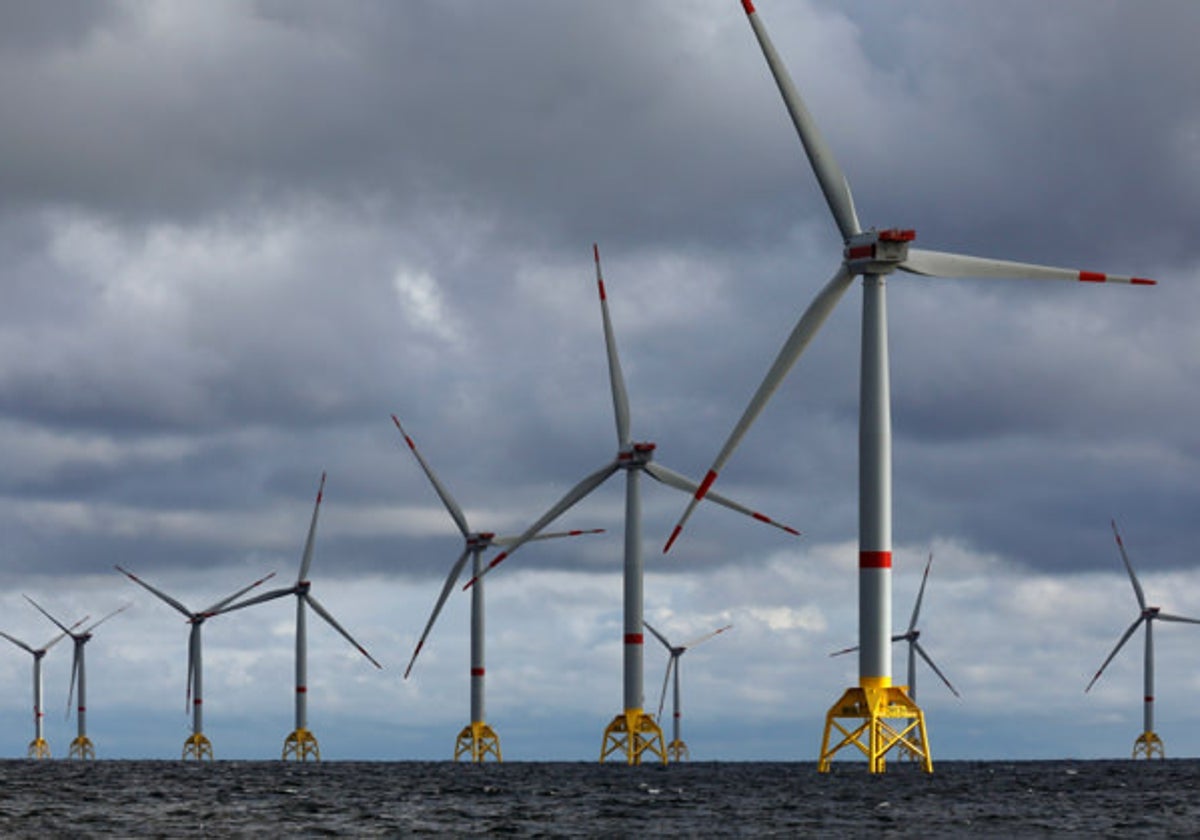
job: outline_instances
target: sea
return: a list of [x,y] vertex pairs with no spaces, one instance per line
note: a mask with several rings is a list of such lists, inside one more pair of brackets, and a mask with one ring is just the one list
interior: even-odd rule
[[912,764],[892,763],[886,773],[871,776],[863,763],[840,762],[827,774],[818,774],[813,763],[706,762],[637,766],[573,762],[512,762],[478,765],[443,762],[339,762],[288,764],[277,761],[220,761],[202,764],[173,761],[0,761],[0,838],[157,837],[407,837],[411,835],[533,837],[1008,837],[1194,837],[1200,835],[1200,759],[1168,759],[1151,761],[943,761],[928,775]]

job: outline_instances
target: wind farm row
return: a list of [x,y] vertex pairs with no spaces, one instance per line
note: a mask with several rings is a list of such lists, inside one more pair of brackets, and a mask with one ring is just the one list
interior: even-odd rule
[[[598,245],[592,251],[616,432],[616,454],[583,477],[518,535],[504,536],[471,528],[465,512],[421,452],[398,415],[391,420],[462,537],[463,546],[451,565],[405,668],[405,679],[419,675],[418,662],[445,607],[471,565],[463,589],[470,591],[470,719],[457,736],[453,756],[478,762],[502,759],[499,730],[487,720],[484,586],[496,569],[531,541],[588,537],[598,529],[547,531],[557,520],[620,472],[624,478],[622,578],[622,703],[601,734],[600,759],[635,763],[680,761],[689,755],[681,733],[680,660],[685,651],[729,629],[727,624],[684,644],[671,644],[672,631],[646,623],[642,477],[688,495],[684,510],[661,550],[666,553],[685,543],[684,530],[700,502],[707,500],[794,537],[801,531],[715,490],[719,476],[774,395],[858,276],[863,285],[858,436],[858,643],[832,655],[857,654],[859,679],[835,698],[826,715],[816,766],[825,773],[837,757],[863,755],[872,774],[885,771],[889,755],[916,762],[927,773],[934,769],[926,717],[915,696],[917,658],[926,663],[953,694],[959,693],[920,642],[918,624],[933,557],[928,560],[905,632],[896,634],[892,616],[893,540],[891,393],[886,290],[890,278],[974,278],[1016,280],[1067,280],[1092,284],[1155,285],[1145,278],[915,248],[916,232],[902,227],[862,227],[847,178],[789,74],[751,0],[739,1],[790,117],[841,241],[834,273],[803,312],[704,476],[698,481],[655,461],[656,443],[634,436],[632,406],[620,360]],[[296,580],[288,587],[250,594],[274,575],[267,575],[200,610],[192,610],[161,589],[120,566],[117,571],[182,614],[189,623],[187,697],[193,728],[183,748],[183,758],[210,759],[214,751],[203,730],[202,625],[209,619],[291,595],[296,598],[295,649],[295,725],[285,740],[283,758],[319,760],[320,750],[307,722],[307,612],[310,608],[378,669],[381,664],[312,596],[310,576],[325,478],[322,474]],[[1145,630],[1145,690],[1143,731],[1135,743],[1134,756],[1163,756],[1164,750],[1153,723],[1154,679],[1152,628],[1155,620],[1196,624],[1200,619],[1168,614],[1148,604],[1114,521],[1111,526],[1140,611],[1084,690],[1089,690],[1140,626]],[[79,733],[71,755],[93,756],[85,729],[82,641],[114,612],[89,626],[85,618],[70,627],[51,617],[61,633],[39,650],[6,635],[34,656],[35,737],[29,755],[48,755],[42,731],[41,664],[47,650],[70,633],[77,642],[72,684],[79,685]],[[645,706],[645,632],[664,646],[669,655],[656,714]],[[908,644],[906,683],[893,680],[893,643]],[[667,689],[673,693],[673,728],[669,742],[662,726]]]

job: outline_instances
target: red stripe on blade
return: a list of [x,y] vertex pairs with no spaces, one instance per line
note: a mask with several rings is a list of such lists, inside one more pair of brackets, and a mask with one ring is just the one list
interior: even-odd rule
[[699,486],[695,494],[696,501],[702,500],[717,478],[717,473],[711,469],[706,475],[702,482]]
[[1078,277],[1079,280],[1083,282],[1106,282],[1107,278],[1105,274],[1101,273],[1084,271],[1080,271]]
[[751,0],[742,0],[742,4],[745,11],[748,15],[755,13],[755,9]]
[[860,556],[859,565],[860,569],[880,569],[885,568],[890,569],[892,566],[892,552],[888,551],[860,551]]
[[1136,285],[1157,285],[1157,281],[1151,279],[1134,277],[1135,278],[1131,278],[1131,284]]

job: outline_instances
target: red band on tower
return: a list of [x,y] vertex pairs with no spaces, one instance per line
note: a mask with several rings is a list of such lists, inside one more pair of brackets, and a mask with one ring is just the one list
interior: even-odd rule
[[890,569],[892,566],[892,552],[888,551],[860,551],[859,569]]
[[644,638],[643,634],[625,634],[624,640],[626,645],[633,644],[640,645],[644,644]]

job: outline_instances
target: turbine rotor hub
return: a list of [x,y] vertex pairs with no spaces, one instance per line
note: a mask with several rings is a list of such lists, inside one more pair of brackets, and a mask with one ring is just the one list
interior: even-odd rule
[[908,243],[915,239],[915,230],[893,228],[881,231],[873,229],[853,236],[848,239],[844,250],[844,257],[847,268],[854,274],[886,275],[895,271],[897,267],[908,258]]
[[490,546],[496,536],[494,532],[476,532],[468,535],[466,542],[468,548],[473,550],[486,548]]
[[643,467],[652,461],[656,444],[651,442],[634,443],[627,449],[621,450],[618,454],[617,459],[621,467],[627,469]]

